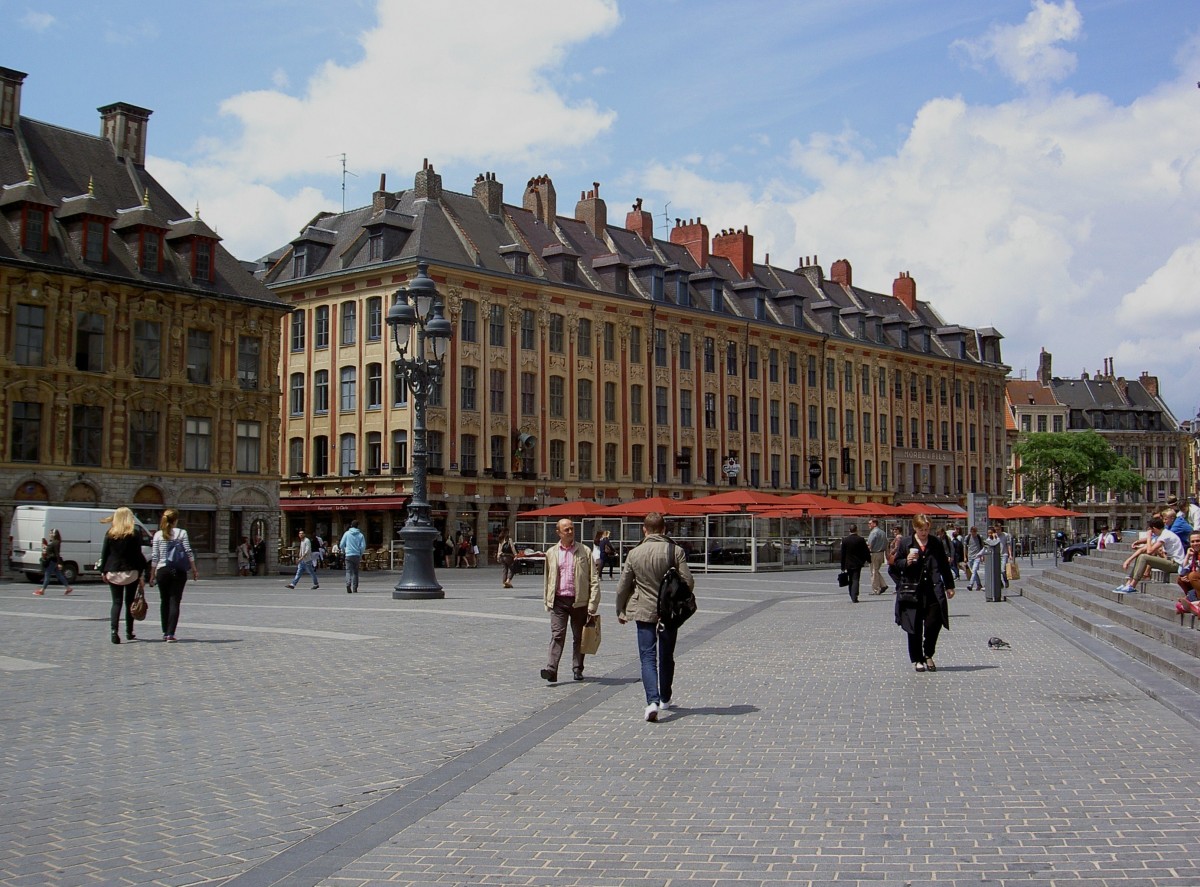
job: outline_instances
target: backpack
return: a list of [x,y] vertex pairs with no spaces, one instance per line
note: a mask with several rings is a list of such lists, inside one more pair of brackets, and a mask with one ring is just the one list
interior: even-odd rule
[[688,585],[676,566],[675,553],[675,543],[669,539],[668,557],[669,565],[660,583],[658,591],[658,605],[659,629],[668,628],[674,629],[680,626],[697,611],[697,602],[693,591]]
[[181,573],[186,574],[191,568],[190,560],[182,541],[177,539],[167,539],[166,544],[166,552],[162,567]]
[[886,562],[889,566],[894,565],[901,541],[901,537],[894,537],[887,547],[885,558]]

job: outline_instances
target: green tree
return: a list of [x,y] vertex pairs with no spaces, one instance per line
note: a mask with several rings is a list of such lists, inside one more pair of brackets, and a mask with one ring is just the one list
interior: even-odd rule
[[1046,498],[1048,490],[1053,487],[1056,503],[1065,508],[1084,498],[1088,487],[1094,487],[1098,490],[1130,493],[1142,490],[1145,482],[1128,458],[1118,455],[1107,441],[1094,430],[1077,432],[1033,433],[1024,436],[1013,448],[1021,464],[1016,472],[1026,478],[1026,489],[1038,498]]

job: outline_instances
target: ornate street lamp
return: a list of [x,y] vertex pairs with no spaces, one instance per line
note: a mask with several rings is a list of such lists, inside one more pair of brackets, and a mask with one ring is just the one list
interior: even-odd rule
[[[397,291],[387,318],[399,356],[394,363],[396,379],[406,385],[412,395],[414,413],[412,465],[413,488],[406,522],[400,533],[404,554],[402,574],[393,592],[393,599],[423,599],[444,598],[444,592],[436,578],[432,557],[433,541],[439,534],[432,524],[427,496],[427,461],[425,412],[429,397],[440,383],[452,328],[443,315],[443,305],[434,281],[427,275],[427,263],[419,262],[417,273],[408,286]],[[415,347],[409,352],[410,337],[415,326]]]

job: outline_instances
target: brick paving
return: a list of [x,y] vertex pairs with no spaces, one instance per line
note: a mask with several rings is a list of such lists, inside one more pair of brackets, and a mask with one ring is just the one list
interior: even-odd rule
[[[0,583],[0,788],[0,883],[7,885],[530,885],[1038,885],[1200,885],[1194,833],[1200,806],[1190,765],[1195,728],[1037,619],[1023,602],[985,603],[978,593],[959,593],[934,674],[913,674],[888,594],[851,606],[832,573],[698,577],[701,612],[681,636],[675,714],[644,724],[633,629],[615,624],[612,581],[604,581],[605,640],[583,683],[545,684],[538,676],[549,634],[536,577],[518,577],[516,589],[502,590],[496,569],[443,571],[446,601],[393,601],[391,574],[366,574],[361,594],[348,596],[329,572],[319,591],[285,590],[279,578],[206,580],[188,585],[176,645],[158,641],[156,592],[136,643],[109,644],[107,589],[85,584],[71,597],[34,598],[28,583]],[[1012,650],[988,650],[992,634],[1010,641]]]

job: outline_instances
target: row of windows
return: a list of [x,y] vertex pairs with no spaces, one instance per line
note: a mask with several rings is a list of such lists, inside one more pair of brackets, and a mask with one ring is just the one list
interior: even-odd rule
[[[365,435],[365,451],[360,469],[357,436],[349,433],[339,436],[335,448],[327,435],[313,437],[307,465],[314,476],[328,476],[336,454],[337,474],[344,477],[360,474],[379,475],[388,467],[394,473],[408,473],[409,454],[408,431],[392,432],[390,462],[385,464],[382,432],[370,432]],[[617,443],[605,443],[599,448],[590,442],[577,442],[574,463],[567,465],[567,441],[552,438],[547,445],[549,479],[564,480],[571,474],[580,481],[619,482],[618,468],[620,451]],[[978,467],[952,466],[942,466],[940,473],[935,465],[897,463],[897,492],[957,494],[980,489]],[[846,452],[842,459],[830,458],[824,484],[829,489],[867,490],[888,488],[888,461],[879,461],[877,479],[872,459],[857,463]],[[684,447],[677,458],[672,456],[671,447],[654,446],[653,480],[661,484],[673,481],[673,469],[682,484],[692,483],[692,448]],[[749,485],[783,489],[783,454],[768,454],[765,479],[761,454],[750,453],[746,466]],[[464,433],[459,440],[456,468],[465,476],[476,476],[480,469],[480,438]],[[500,478],[508,470],[511,443],[508,437],[497,435],[490,437],[488,470]],[[426,443],[428,467],[435,475],[445,472],[444,433],[429,430]],[[303,475],[306,467],[306,439],[293,436],[288,445],[288,471],[293,476]],[[630,480],[634,483],[646,482],[646,446],[634,443],[629,450]],[[807,462],[798,455],[788,455],[787,487],[798,490],[809,475]],[[718,450],[706,449],[702,478],[712,485],[720,481]],[[528,472],[535,470],[532,454],[522,453],[514,470]],[[982,492],[993,493],[993,467],[984,466]],[[997,486],[1002,481],[1003,469],[996,467],[994,476]]]
[[[346,301],[336,307],[340,346],[354,346],[358,340],[358,301]],[[330,344],[331,316],[335,309],[327,305],[320,305],[312,309],[312,327],[313,347],[318,350],[328,348]],[[382,297],[371,297],[366,300],[366,320],[365,337],[368,342],[380,341],[383,336],[383,306]],[[293,352],[305,351],[307,341],[309,313],[303,309],[292,312],[290,328],[290,347]]]
[[[87,311],[76,311],[74,317],[74,369],[83,372],[107,373],[110,350],[107,315]],[[45,306],[18,303],[15,310],[13,360],[18,365],[39,367],[45,365],[47,332]],[[161,379],[163,374],[163,322],[137,319],[133,324],[131,346],[131,370],[137,378]],[[209,330],[191,328],[187,330],[185,356],[187,380],[193,384],[212,384],[214,363],[214,333]],[[258,336],[239,336],[237,342],[237,378],[242,389],[258,389],[260,382],[262,342]]]
[[[616,360],[616,325],[612,322],[602,322],[598,342],[593,343],[593,324],[589,318],[577,318],[577,356],[592,357],[595,343],[606,361]],[[462,342],[479,342],[479,307],[475,301],[463,300],[457,328]],[[489,344],[496,347],[507,347],[507,308],[500,304],[490,305],[487,319]],[[565,354],[565,315],[551,312],[548,323],[547,346],[551,353]],[[520,347],[525,350],[536,350],[536,312],[532,309],[522,309],[519,332]],[[656,367],[669,366],[668,334],[666,329],[653,329],[653,357]],[[692,370],[693,342],[691,333],[678,333],[678,364],[681,369]],[[725,370],[727,375],[740,376],[743,370],[737,342],[726,343]],[[782,370],[780,349],[772,348],[766,352],[766,374],[769,382],[779,382]],[[758,379],[760,372],[760,348],[751,344],[745,351],[745,374],[750,379]],[[703,372],[716,373],[716,340],[705,336],[702,344]],[[629,329],[629,358],[631,363],[641,364],[643,351],[641,329],[634,327]],[[786,369],[789,384],[798,384],[799,369],[797,353],[787,352]],[[843,367],[845,391],[852,392],[854,387],[853,363],[845,360]],[[827,388],[836,389],[835,360],[829,357],[826,361]],[[809,355],[808,366],[809,386],[817,385],[817,357]],[[919,374],[909,373],[909,393],[912,400],[918,400]],[[926,403],[933,403],[933,376],[925,374],[923,380]],[[864,395],[871,389],[870,367],[862,365],[861,388]],[[886,395],[886,368],[879,368],[879,395]],[[902,372],[895,369],[896,398],[903,397]],[[948,398],[946,380],[941,379],[939,389],[940,403],[945,407]],[[968,382],[968,406],[975,408],[975,382]],[[962,407],[962,383],[955,380],[955,405]],[[987,409],[987,392],[983,391],[983,407]],[[994,396],[1000,398],[999,385]]]
[[[163,466],[163,415],[157,411],[134,411],[130,413],[125,464],[103,463],[105,412],[101,406],[75,405],[71,409],[71,422],[68,459],[70,465],[93,467],[121,467],[133,469],[158,470]],[[49,454],[43,452],[45,441],[44,431],[48,426],[44,405],[39,402],[16,401],[12,405],[12,418],[9,442],[9,460],[15,462],[36,463],[47,461]],[[183,469],[189,471],[212,471],[213,420],[205,417],[187,417],[184,421]],[[235,422],[235,470],[242,473],[261,473],[261,424],[257,421],[239,421]]]

